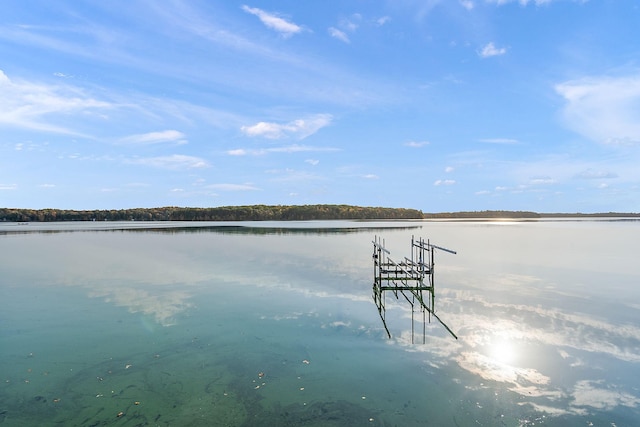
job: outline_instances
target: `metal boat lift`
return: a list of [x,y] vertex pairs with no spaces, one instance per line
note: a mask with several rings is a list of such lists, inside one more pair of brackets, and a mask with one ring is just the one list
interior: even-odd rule
[[417,306],[422,314],[423,330],[423,345],[426,340],[426,328],[427,316],[430,323],[432,315],[457,340],[456,334],[435,314],[434,269],[434,253],[436,249],[455,254],[455,251],[434,245],[421,238],[417,240],[412,236],[411,243],[411,257],[398,262],[394,261],[389,257],[390,251],[386,249],[384,241],[376,236],[373,242],[373,257],[374,271],[373,298],[389,339],[391,335],[386,323],[386,309],[385,305],[386,293],[390,290],[398,300],[400,293],[411,306],[412,313],[411,330],[412,344],[414,340],[414,313]]

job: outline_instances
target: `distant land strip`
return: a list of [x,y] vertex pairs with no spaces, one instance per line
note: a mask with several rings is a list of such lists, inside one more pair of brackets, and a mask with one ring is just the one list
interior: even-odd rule
[[24,222],[77,221],[256,221],[323,220],[356,219],[423,219],[423,212],[415,209],[372,207],[364,207],[345,205],[251,205],[249,206],[231,206],[204,208],[184,207],[139,208],[115,210],[77,210],[43,209],[39,210],[6,208],[0,208],[0,221]]
[[180,207],[140,208],[113,210],[79,210],[0,208],[0,221],[9,222],[93,221],[269,221],[316,220],[408,220],[431,219],[435,220],[456,219],[523,219],[601,217],[620,218],[640,218],[640,213],[541,213],[526,211],[516,211],[494,210],[430,213],[425,213],[417,209],[318,204],[316,205],[259,205],[212,207],[208,208]]
[[541,213],[528,211],[483,210],[485,211],[465,211],[453,212],[431,213],[423,213],[423,219],[517,219],[532,219],[555,218],[640,218],[640,213],[627,213],[617,212],[595,213]]

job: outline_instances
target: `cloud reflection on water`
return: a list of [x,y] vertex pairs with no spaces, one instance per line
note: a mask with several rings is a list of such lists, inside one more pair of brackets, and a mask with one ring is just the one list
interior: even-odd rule
[[[544,293],[536,292],[532,285],[547,286],[537,277],[508,274],[501,278],[492,277],[491,283],[499,283],[513,287],[509,295],[513,302],[497,301],[503,299],[477,289],[440,289],[438,296],[438,311],[449,325],[458,328],[459,341],[455,342],[441,333],[439,325],[429,324],[427,344],[422,346],[411,345],[411,332],[404,331],[396,341],[412,351],[419,349],[430,355],[428,364],[444,369],[454,364],[484,381],[499,383],[523,398],[520,404],[529,404],[532,408],[553,415],[571,414],[584,416],[594,410],[607,411],[620,406],[634,408],[640,407],[637,385],[623,383],[626,378],[617,378],[608,372],[607,365],[626,366],[637,371],[637,365],[640,361],[640,327],[636,324],[614,322],[615,317],[605,318],[588,311],[594,301],[584,297],[584,312],[559,306],[574,297],[547,289]],[[529,299],[529,305],[522,302]],[[595,379],[578,379],[586,377]]]
[[89,292],[88,296],[94,298],[102,298],[105,302],[114,304],[121,307],[126,307],[130,313],[139,313],[150,316],[158,323],[163,326],[170,326],[175,324],[177,315],[195,305],[189,301],[192,297],[191,293],[184,291],[169,290],[161,293],[153,294],[145,290],[130,288],[117,287],[110,289],[96,289]]

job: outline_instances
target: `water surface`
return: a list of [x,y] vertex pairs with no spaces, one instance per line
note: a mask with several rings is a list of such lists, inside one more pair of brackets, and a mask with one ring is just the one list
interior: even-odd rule
[[[160,425],[290,426],[546,425],[637,425],[640,418],[640,269],[635,258],[640,251],[640,222],[631,221],[433,222],[328,222],[244,223],[114,223],[0,224],[0,425]],[[456,341],[437,323],[428,324],[423,345],[421,323],[416,322],[416,344],[411,343],[411,314],[406,304],[387,297],[387,322],[393,338],[389,341],[371,297],[373,268],[371,240],[380,235],[396,260],[409,255],[412,234],[457,251],[457,255],[436,253],[436,313],[459,335]]]

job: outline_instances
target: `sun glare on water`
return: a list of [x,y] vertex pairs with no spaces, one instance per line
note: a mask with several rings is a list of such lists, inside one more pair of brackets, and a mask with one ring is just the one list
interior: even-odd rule
[[516,352],[513,344],[508,341],[504,340],[500,340],[492,344],[490,349],[489,356],[497,363],[506,365],[511,364],[515,361],[516,357]]

